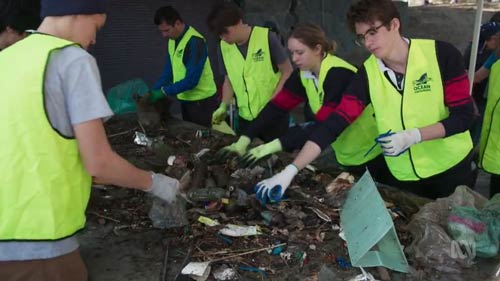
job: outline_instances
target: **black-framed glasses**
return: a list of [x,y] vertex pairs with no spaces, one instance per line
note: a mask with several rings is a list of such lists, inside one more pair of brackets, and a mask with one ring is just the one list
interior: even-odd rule
[[383,23],[379,25],[379,26],[368,29],[364,34],[356,34],[356,38],[354,41],[358,46],[363,47],[365,43],[367,35],[374,36],[378,33],[378,30],[387,24]]

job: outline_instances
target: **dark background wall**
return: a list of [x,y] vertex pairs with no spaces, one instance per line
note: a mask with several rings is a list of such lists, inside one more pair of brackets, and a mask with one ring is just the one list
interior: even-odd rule
[[[109,10],[106,24],[97,36],[97,44],[91,51],[96,57],[100,68],[104,91],[121,82],[134,78],[142,78],[151,86],[161,73],[166,53],[166,43],[152,21],[157,8],[166,5],[172,5],[179,11],[185,22],[193,26],[206,37],[208,41],[209,55],[217,82],[221,82],[221,78],[218,72],[216,53],[218,38],[210,33],[205,23],[206,17],[213,5],[226,0],[146,0],[142,1],[132,0],[109,0]],[[316,23],[322,26],[330,39],[334,39],[338,44],[338,55],[356,64],[360,64],[367,55],[365,50],[353,44],[353,35],[349,33],[345,21],[345,15],[349,6],[355,0],[239,0],[238,2],[245,10],[245,21],[251,24],[262,25],[266,22],[271,21],[276,25],[285,39],[294,24],[307,21]],[[404,26],[407,16],[407,3],[397,2],[400,7]]]
[[143,78],[151,86],[158,77],[162,71],[167,50],[165,39],[162,37],[153,21],[155,11],[162,6],[171,5],[177,9],[185,22],[193,26],[207,38],[209,45],[209,53],[212,65],[216,70],[216,38],[209,31],[205,23],[206,15],[216,0],[205,0],[195,1],[191,0],[175,1],[147,0],[143,1],[131,0],[110,0],[107,21],[97,36],[97,43],[91,51],[96,57],[102,77],[104,91],[115,85],[132,78]]

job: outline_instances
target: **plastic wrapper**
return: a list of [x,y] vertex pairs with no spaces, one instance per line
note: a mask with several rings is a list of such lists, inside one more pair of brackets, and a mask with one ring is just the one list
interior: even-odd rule
[[147,84],[141,79],[133,79],[124,82],[113,87],[107,91],[106,96],[108,102],[111,108],[115,114],[120,114],[132,112],[137,112],[136,104],[134,99],[134,95],[138,95],[141,96],[149,91]]
[[151,208],[149,212],[149,217],[152,221],[153,227],[161,229],[165,229],[179,227],[187,225],[188,223],[186,212],[186,203],[184,199],[178,196],[177,200],[170,204],[160,199],[153,197],[153,203]]
[[451,238],[447,231],[447,224],[448,218],[453,207],[458,206],[475,206],[482,207],[486,203],[486,199],[465,186],[459,186],[452,195],[446,198],[441,198],[422,207],[419,212],[414,215],[408,226],[408,228],[412,235],[413,241],[406,251],[411,259],[428,268],[432,268],[441,272],[454,273],[460,273],[463,268],[467,268],[472,265],[475,256],[469,251],[465,251],[461,253],[457,253],[457,242]]
[[448,231],[455,241],[460,241],[466,248],[468,245],[470,253],[479,257],[494,257],[498,254],[500,234],[500,194],[496,194],[483,208],[476,208],[476,206],[456,206],[452,209],[448,218]]

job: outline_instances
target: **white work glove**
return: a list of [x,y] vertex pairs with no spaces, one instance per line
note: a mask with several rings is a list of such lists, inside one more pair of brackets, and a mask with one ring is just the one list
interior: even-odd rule
[[177,179],[169,177],[165,175],[157,173],[152,174],[152,184],[151,188],[147,191],[168,203],[172,203],[175,201],[180,189],[180,183]]
[[264,206],[268,201],[272,203],[278,202],[282,199],[283,195],[290,184],[294,177],[298,172],[297,166],[290,164],[279,173],[270,178],[269,178],[258,183],[254,188],[256,193],[256,197]]
[[384,134],[380,135],[376,140],[381,146],[385,156],[398,156],[403,153],[413,145],[421,142],[421,135],[419,129],[415,127],[415,129],[406,130],[394,133],[388,134],[390,135]]

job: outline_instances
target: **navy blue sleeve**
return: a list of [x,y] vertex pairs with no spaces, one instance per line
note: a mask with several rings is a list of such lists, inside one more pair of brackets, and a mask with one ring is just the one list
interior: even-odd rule
[[311,133],[309,137],[309,140],[317,144],[322,150],[332,143],[343,131],[349,125],[360,115],[366,106],[366,105],[370,103],[367,73],[364,67],[361,67],[358,71],[352,78],[346,90],[343,94],[339,104],[331,114],[324,121],[318,122],[311,126]]
[[163,71],[160,77],[155,83],[153,86],[153,90],[158,90],[163,86],[171,84],[173,78],[172,73],[172,67],[169,54],[167,53],[164,66]]
[[169,84],[162,87],[163,91],[168,95],[176,95],[178,94],[194,88],[198,85],[205,63],[207,59],[207,47],[205,42],[202,38],[196,37],[192,37],[189,41],[184,51],[183,56],[183,62],[186,68],[186,74],[185,78],[175,83]]

